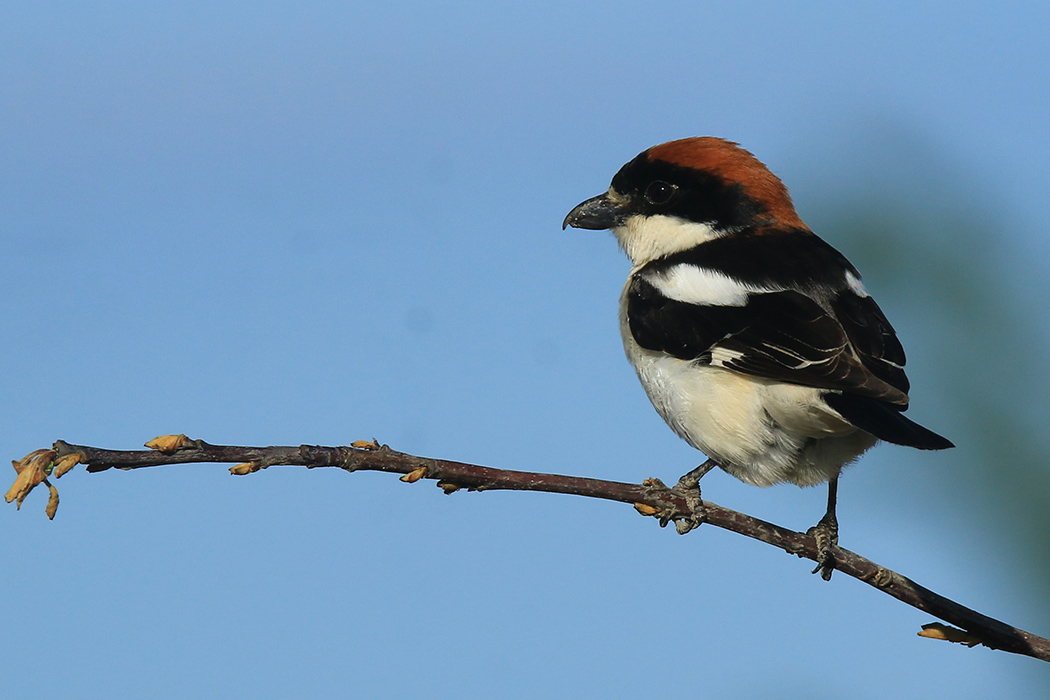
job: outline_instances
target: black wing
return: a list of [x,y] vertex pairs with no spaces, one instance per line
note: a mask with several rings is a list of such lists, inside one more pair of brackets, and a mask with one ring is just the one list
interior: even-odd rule
[[[891,365],[874,372],[867,367],[839,321],[808,296],[793,290],[750,294],[744,306],[717,306],[696,304],[669,299],[642,276],[635,276],[628,292],[628,323],[634,339],[644,348],[665,352],[679,358],[713,364],[746,374],[820,388],[852,392],[897,404],[907,405],[906,385],[891,370],[895,369],[903,378],[903,371]],[[867,327],[855,320],[850,322],[851,329],[858,333],[874,327],[892,330],[879,312],[881,323],[869,323]],[[876,354],[879,344],[885,345],[885,338],[868,338],[862,333],[862,345],[869,353]]]
[[906,394],[911,385],[903,369],[906,362],[904,350],[894,330],[877,304],[870,296],[860,296],[849,290],[844,290],[835,297],[831,304],[832,311],[840,324],[852,348],[860,362],[874,375]]
[[805,294],[791,290],[751,293],[743,306],[701,305],[670,299],[638,274],[628,288],[627,321],[635,341],[645,348],[755,376],[830,390],[824,400],[850,422],[886,441],[928,449],[952,447],[950,442],[900,414],[907,408],[909,384],[904,372],[905,353],[887,319],[873,300],[844,288],[831,304],[831,313]]

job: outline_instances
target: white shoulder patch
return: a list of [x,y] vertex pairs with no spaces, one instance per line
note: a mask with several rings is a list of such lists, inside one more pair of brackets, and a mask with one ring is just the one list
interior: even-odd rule
[[673,300],[688,303],[713,306],[745,306],[749,294],[776,291],[743,283],[717,271],[699,267],[688,263],[681,263],[661,271],[645,275],[645,279],[655,286],[663,295]]
[[851,272],[846,270],[845,276],[846,282],[850,289],[858,296],[863,298],[870,296],[860,279]]

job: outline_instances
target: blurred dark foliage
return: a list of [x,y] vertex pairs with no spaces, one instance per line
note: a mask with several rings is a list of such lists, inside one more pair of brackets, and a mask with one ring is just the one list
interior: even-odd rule
[[[1047,329],[1050,313],[1046,286],[1033,271],[1036,261],[1022,259],[1011,252],[1024,247],[1003,223],[974,201],[952,202],[949,193],[918,189],[913,197],[895,190],[885,197],[871,196],[843,202],[820,215],[821,226],[835,232],[835,243],[860,266],[866,280],[877,281],[875,295],[895,323],[902,310],[913,326],[905,342],[911,358],[922,357],[922,384],[913,389],[913,405],[921,405],[922,421],[951,437],[959,447],[951,452],[952,472],[934,476],[945,501],[957,510],[961,537],[978,529],[1013,561],[1010,571],[1001,572],[1004,584],[1040,593],[1050,582],[1050,463],[1050,414]],[[1010,621],[1043,635],[1050,631],[1036,626],[1050,615],[1050,597],[1024,595],[1042,607],[1030,619]],[[931,420],[930,405],[939,402],[942,416]]]

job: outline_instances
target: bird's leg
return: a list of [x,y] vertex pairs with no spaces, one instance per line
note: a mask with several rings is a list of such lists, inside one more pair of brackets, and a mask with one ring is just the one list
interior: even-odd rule
[[703,476],[718,465],[712,460],[708,458],[706,461],[680,478],[673,490],[682,493],[691,510],[690,517],[678,520],[675,524],[679,534],[685,534],[701,525],[706,518],[699,483]]
[[686,490],[695,489],[699,492],[699,480],[710,471],[718,465],[713,460],[709,459],[702,464],[692,470],[681,477],[674,488],[682,491]]
[[660,480],[656,478],[647,478],[642,485],[649,492],[673,492],[683,498],[690,510],[690,514],[685,517],[680,516],[678,511],[673,505],[668,505],[661,510],[656,510],[652,512],[640,511],[647,515],[652,515],[659,518],[661,527],[665,527],[669,522],[674,521],[678,534],[685,534],[698,527],[706,520],[703,503],[700,497],[699,481],[705,474],[718,465],[710,459],[704,463],[682,476],[673,488],[669,488]]
[[831,579],[835,564],[834,554],[832,550],[838,543],[838,525],[835,512],[836,508],[838,476],[836,475],[829,483],[827,511],[816,526],[810,528],[806,533],[816,539],[817,551],[817,566],[812,573],[820,572],[823,579],[827,581]]

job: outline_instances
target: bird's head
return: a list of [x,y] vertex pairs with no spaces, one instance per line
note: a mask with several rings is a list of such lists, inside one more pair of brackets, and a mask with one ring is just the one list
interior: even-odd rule
[[635,266],[699,245],[708,240],[745,231],[754,232],[767,228],[808,230],[795,211],[786,187],[763,163],[735,143],[715,137],[693,137],[669,142],[647,149],[620,169],[607,192],[582,202],[570,212],[563,222],[563,228],[611,229]]

